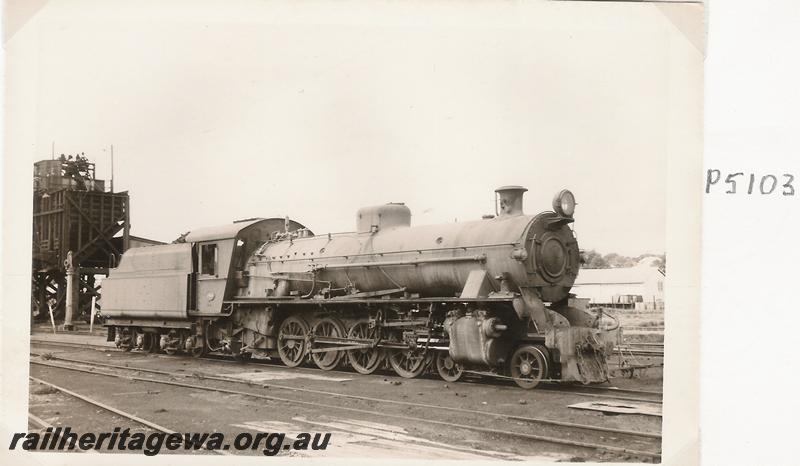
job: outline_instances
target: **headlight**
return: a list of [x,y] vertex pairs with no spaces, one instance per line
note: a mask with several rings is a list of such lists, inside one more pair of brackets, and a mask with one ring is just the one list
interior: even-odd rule
[[553,207],[555,212],[564,217],[572,217],[574,213],[576,202],[573,193],[566,189],[559,192],[555,197],[553,201]]

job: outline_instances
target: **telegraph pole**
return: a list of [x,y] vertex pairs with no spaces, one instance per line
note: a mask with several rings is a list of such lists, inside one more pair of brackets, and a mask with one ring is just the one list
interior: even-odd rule
[[111,176],[110,185],[111,191],[113,194],[114,190],[114,162],[113,147],[113,143],[110,148],[111,166]]

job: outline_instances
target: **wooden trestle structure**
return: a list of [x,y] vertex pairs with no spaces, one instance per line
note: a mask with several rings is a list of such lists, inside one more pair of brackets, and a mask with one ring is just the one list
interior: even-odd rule
[[55,317],[59,319],[64,315],[67,290],[67,256],[71,251],[73,264],[77,268],[78,290],[78,305],[73,318],[78,319],[82,313],[88,315],[92,296],[99,298],[99,287],[95,282],[96,275],[107,275],[109,268],[114,266],[129,245],[130,237],[130,207],[128,193],[106,191],[104,181],[94,179],[94,164],[79,156],[66,158],[62,155],[60,159],[39,161],[34,165],[32,298],[31,303],[32,319],[48,319],[49,305],[53,308]]

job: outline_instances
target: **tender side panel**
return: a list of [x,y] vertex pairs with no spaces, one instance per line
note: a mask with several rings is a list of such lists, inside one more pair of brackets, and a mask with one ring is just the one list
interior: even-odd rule
[[110,271],[110,276],[103,281],[103,314],[108,317],[174,319],[183,319],[187,317],[187,300],[188,282],[192,269],[192,246],[188,243],[129,249],[123,257],[119,267]]

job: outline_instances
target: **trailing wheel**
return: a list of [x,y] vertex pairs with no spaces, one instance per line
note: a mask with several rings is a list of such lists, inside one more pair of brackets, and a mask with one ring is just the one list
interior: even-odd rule
[[542,380],[547,378],[548,371],[547,349],[539,345],[523,345],[516,350],[509,361],[509,373],[517,385],[526,389],[531,389],[536,387]]
[[[348,350],[347,353],[350,364],[356,371],[362,374],[370,374],[376,371],[381,365],[385,358],[385,354],[381,348],[374,347],[372,348],[361,348]],[[368,321],[358,321],[351,326],[348,332],[348,338],[362,340],[374,340],[377,335],[377,328],[370,329]]]
[[[314,337],[322,337],[345,338],[346,331],[344,326],[340,320],[332,317],[324,317],[315,323],[313,330]],[[317,367],[324,370],[330,370],[334,369],[338,366],[345,354],[343,351],[325,351],[327,352],[312,353],[312,358]],[[321,345],[315,344],[313,348],[321,348],[330,347],[330,345]]]
[[394,349],[390,350],[388,357],[391,366],[397,375],[406,378],[413,378],[417,377],[423,373],[429,361],[425,354],[425,351],[421,349],[413,349],[409,348],[404,350]]
[[436,367],[438,373],[443,380],[450,382],[456,382],[462,377],[463,373],[462,367],[453,361],[448,352],[442,351],[438,351],[436,357]]
[[279,330],[277,341],[278,351],[281,360],[286,366],[295,367],[301,364],[306,354],[307,345],[306,340],[306,336],[309,330],[307,323],[302,318],[294,316],[290,316],[283,321]]

